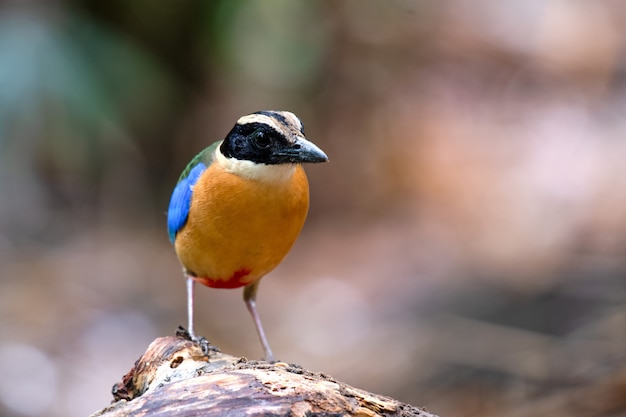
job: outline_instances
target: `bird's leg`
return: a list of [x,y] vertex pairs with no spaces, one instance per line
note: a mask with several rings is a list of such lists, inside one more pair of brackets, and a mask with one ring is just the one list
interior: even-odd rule
[[187,279],[186,283],[187,293],[187,302],[188,322],[188,326],[187,330],[192,341],[199,341],[194,331],[193,322],[194,292],[195,286],[195,282],[192,277],[185,273]]
[[204,354],[208,357],[211,351],[214,352],[219,352],[218,348],[210,345],[209,341],[205,337],[199,336],[201,337],[196,336],[193,325],[193,309],[194,297],[195,281],[192,276],[185,272],[187,291],[188,326],[187,330],[180,326],[177,331],[176,335],[185,339],[190,340],[195,343],[198,344]]
[[264,350],[265,356],[265,360],[269,362],[274,361],[274,357],[264,332],[260,318],[256,309],[256,296],[258,287],[260,280],[258,280],[248,285],[244,289],[244,301],[251,315]]

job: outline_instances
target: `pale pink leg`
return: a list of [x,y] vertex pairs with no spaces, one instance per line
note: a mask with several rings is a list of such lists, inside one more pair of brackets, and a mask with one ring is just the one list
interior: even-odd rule
[[190,336],[191,340],[195,341],[199,340],[195,334],[193,323],[194,297],[195,282],[190,276],[186,274],[187,282],[186,280],[187,294],[187,302],[188,322],[188,326],[187,330]]
[[251,315],[264,350],[266,361],[274,361],[274,357],[264,332],[261,321],[256,309],[256,295],[260,279],[244,288],[244,301]]

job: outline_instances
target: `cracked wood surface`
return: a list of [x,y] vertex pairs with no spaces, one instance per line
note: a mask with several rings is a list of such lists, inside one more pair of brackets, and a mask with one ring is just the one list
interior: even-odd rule
[[222,353],[211,348],[206,356],[200,346],[180,337],[164,337],[155,340],[134,366],[113,389],[114,403],[92,415],[92,417],[150,416],[195,416],[214,415],[237,416],[269,415],[276,416],[406,416],[437,417],[422,409],[401,403],[393,399],[361,390],[337,381],[322,373],[314,373],[295,365],[282,362],[271,363],[247,360]]

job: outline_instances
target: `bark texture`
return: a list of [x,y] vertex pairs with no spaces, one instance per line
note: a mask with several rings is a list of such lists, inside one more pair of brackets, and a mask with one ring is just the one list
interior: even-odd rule
[[202,347],[182,337],[164,337],[154,340],[134,366],[113,389],[114,402],[109,406],[93,414],[92,417],[155,416],[202,416],[209,415],[232,416],[253,416],[260,415],[283,416],[407,416],[436,417],[422,409],[401,403],[393,399],[364,391],[339,382],[324,374],[312,372],[295,365],[282,362],[271,363],[247,360],[222,353],[207,345]]

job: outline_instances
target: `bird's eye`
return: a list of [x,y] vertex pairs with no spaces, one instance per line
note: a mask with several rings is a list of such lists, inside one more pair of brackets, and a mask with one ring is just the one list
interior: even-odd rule
[[260,130],[256,130],[258,131],[253,132],[251,136],[252,139],[255,145],[259,148],[264,149],[268,148],[271,144],[271,140],[270,140],[269,136],[262,131]]

